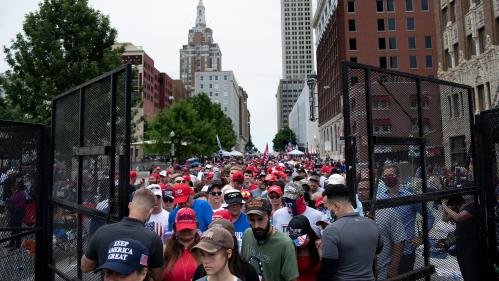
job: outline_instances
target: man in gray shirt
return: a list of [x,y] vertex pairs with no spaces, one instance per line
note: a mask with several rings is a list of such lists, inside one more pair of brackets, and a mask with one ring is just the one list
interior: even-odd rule
[[374,280],[374,276],[372,268],[375,255],[381,252],[383,244],[379,229],[375,222],[367,218],[359,216],[359,214],[355,213],[350,199],[353,197],[351,192],[345,185],[339,184],[326,186],[323,196],[329,210],[335,215],[336,221],[329,225],[324,231],[322,235],[321,256],[321,263],[319,273],[317,277],[317,281],[334,280],[342,281],[353,280]]
[[376,210],[376,222],[380,229],[383,244],[383,248],[377,257],[378,273],[378,280],[383,280],[395,277],[398,275],[398,270],[403,250],[404,242],[406,238],[406,233],[398,213],[392,208],[385,209]]

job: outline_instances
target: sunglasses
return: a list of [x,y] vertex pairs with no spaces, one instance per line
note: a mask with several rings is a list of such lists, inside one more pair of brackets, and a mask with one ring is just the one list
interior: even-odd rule
[[176,183],[184,183],[187,181],[183,180],[177,180]]
[[221,196],[222,194],[222,192],[220,191],[218,192],[210,192],[210,195],[213,196]]
[[282,196],[275,195],[270,196],[268,197],[273,200],[278,199]]

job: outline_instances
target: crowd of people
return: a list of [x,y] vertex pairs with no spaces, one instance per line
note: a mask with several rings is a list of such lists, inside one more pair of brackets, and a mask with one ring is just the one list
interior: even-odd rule
[[[129,215],[118,223],[104,224],[101,220],[91,219],[89,225],[89,241],[81,261],[81,272],[99,272],[105,280],[185,280],[240,280],[244,281],[317,280],[383,280],[403,275],[415,269],[418,248],[424,242],[417,222],[423,212],[421,204],[409,204],[377,210],[366,218],[362,203],[372,199],[369,181],[359,175],[356,180],[357,195],[346,186],[346,168],[344,162],[322,162],[305,158],[293,161],[278,159],[265,161],[257,158],[249,160],[239,160],[177,165],[170,167],[152,167],[147,177],[139,179],[137,171],[130,171],[129,196]],[[430,207],[439,208],[446,219],[455,223],[455,253],[464,281],[477,280],[479,269],[479,210],[472,195],[446,200]],[[377,200],[418,194],[417,174],[410,180],[402,174],[399,164],[389,163],[382,166],[376,193]],[[9,189],[7,204],[11,227],[21,227],[26,206],[26,193],[21,181],[4,180],[4,187]],[[430,167],[427,173],[428,187],[433,190],[448,188],[460,182],[443,171],[437,173]],[[432,209],[428,208],[427,225],[430,230],[436,222]],[[18,248],[21,242],[20,237],[11,239],[7,247]],[[96,209],[103,211],[109,210],[105,200],[96,204]]]
[[[306,160],[288,161],[281,160],[264,162],[257,158],[253,160],[175,166],[170,168],[152,167],[147,178],[137,179],[137,171],[130,171],[130,194],[129,215],[120,222],[101,226],[93,233],[81,263],[82,272],[103,270],[104,280],[185,280],[221,280],[264,281],[297,280],[384,280],[405,274],[415,269],[416,249],[424,242],[416,221],[422,212],[422,204],[410,204],[378,210],[370,216],[377,219],[365,218],[361,201],[370,200],[369,182],[359,178],[357,184],[358,194],[354,194],[346,185],[344,163],[338,162],[326,164]],[[448,217],[456,223],[457,257],[464,280],[477,280],[478,262],[478,211],[473,199],[465,196],[457,207],[444,201],[441,208]],[[403,183],[399,166],[391,163],[384,165],[376,197],[382,199],[413,195],[417,191]],[[430,230],[436,220],[429,210],[427,225]]]

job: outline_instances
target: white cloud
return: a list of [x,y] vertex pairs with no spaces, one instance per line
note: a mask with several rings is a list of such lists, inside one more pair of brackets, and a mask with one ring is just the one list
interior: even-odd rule
[[[207,25],[213,29],[213,37],[221,48],[223,70],[233,70],[239,83],[248,93],[248,106],[251,113],[251,130],[253,141],[262,152],[267,141],[272,146],[271,142],[276,132],[277,123],[276,102],[275,95],[281,74],[280,0],[204,0]],[[130,42],[139,45],[153,58],[158,69],[167,73],[174,79],[179,79],[179,50],[187,41],[188,30],[194,25],[198,0],[89,0],[90,5],[110,17],[111,25],[118,30],[118,42]],[[21,32],[24,16],[27,12],[36,10],[38,1],[29,0],[17,1],[14,5],[11,1],[0,0],[0,44],[9,46],[16,33]],[[3,59],[0,63],[0,73],[9,68]]]

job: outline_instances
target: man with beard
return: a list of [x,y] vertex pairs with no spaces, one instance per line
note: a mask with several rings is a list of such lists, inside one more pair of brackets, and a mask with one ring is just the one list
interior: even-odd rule
[[[241,254],[243,258],[251,263],[259,273],[263,273],[263,279],[266,281],[292,281],[297,280],[298,275],[297,262],[294,244],[288,236],[276,230],[270,223],[270,216],[272,209],[270,202],[266,199],[262,198],[254,198],[246,203],[246,209],[251,228],[246,231],[243,237]],[[258,263],[261,263],[261,270]]]

